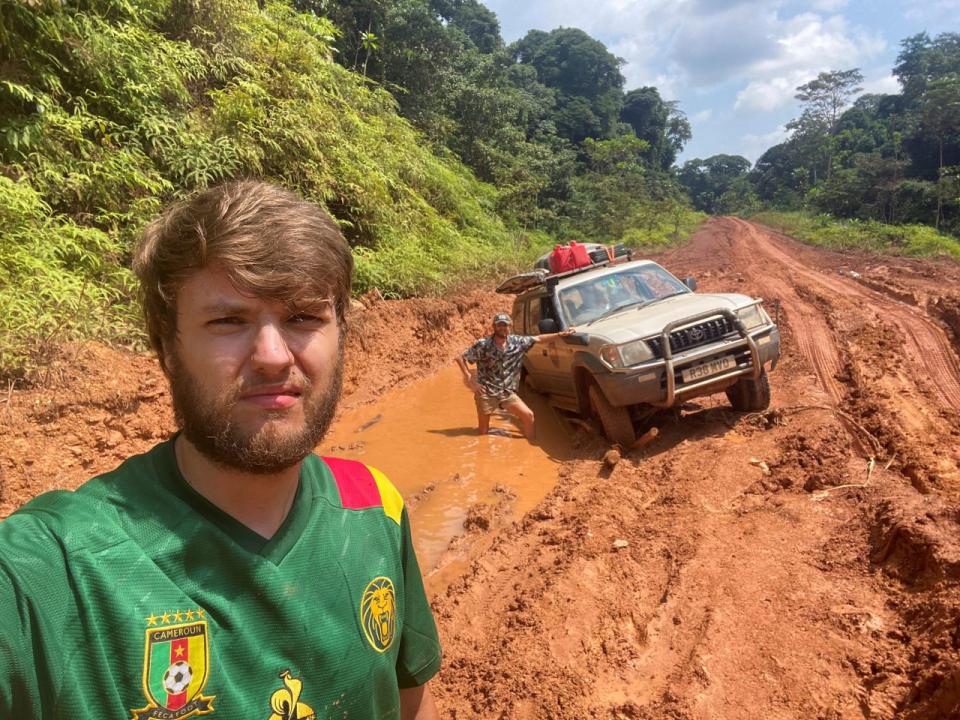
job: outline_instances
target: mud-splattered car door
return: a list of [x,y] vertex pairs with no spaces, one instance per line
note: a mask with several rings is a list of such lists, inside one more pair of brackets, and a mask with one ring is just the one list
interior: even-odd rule
[[[538,343],[529,350],[525,359],[529,372],[535,379],[534,388],[541,392],[554,394],[559,391],[558,385],[562,382],[563,378],[556,350],[557,343]],[[544,293],[537,293],[530,296],[526,303],[526,325],[528,333],[532,335],[540,334],[539,324],[542,319],[556,319],[550,297]]]

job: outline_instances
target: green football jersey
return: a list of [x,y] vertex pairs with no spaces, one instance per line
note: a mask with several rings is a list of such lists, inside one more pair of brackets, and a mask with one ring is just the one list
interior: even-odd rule
[[39,497],[0,524],[0,718],[175,720],[206,715],[227,719],[304,720],[311,718],[399,718],[399,689],[422,685],[440,669],[440,646],[411,541],[408,519],[400,494],[380,472],[360,463],[311,455],[303,463],[297,495],[287,518],[274,537],[265,540],[196,493],[179,473],[171,440],[70,492],[59,491]]

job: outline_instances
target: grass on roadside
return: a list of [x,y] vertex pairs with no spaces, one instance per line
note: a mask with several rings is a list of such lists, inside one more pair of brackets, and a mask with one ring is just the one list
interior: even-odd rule
[[889,225],[871,220],[838,220],[826,215],[815,215],[799,212],[764,211],[750,216],[752,220],[780,230],[807,243],[835,250],[857,250],[914,257],[926,257],[947,256],[960,259],[960,241],[925,225]]
[[667,213],[657,215],[642,226],[628,229],[619,241],[633,248],[644,248],[662,250],[666,248],[686,241],[693,233],[708,217],[705,213],[678,206]]

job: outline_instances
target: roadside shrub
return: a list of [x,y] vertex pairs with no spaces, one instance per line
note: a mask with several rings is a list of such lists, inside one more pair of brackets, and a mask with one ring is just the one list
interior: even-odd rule
[[685,241],[708,217],[705,213],[693,210],[679,204],[665,212],[652,212],[642,226],[629,228],[618,241],[630,247],[639,248],[656,248],[661,249]]
[[944,256],[960,258],[960,241],[953,237],[939,232],[927,225],[890,225],[871,220],[837,220],[828,215],[813,215],[806,213],[765,211],[752,216],[752,220],[774,227],[804,242],[836,250],[856,250],[919,257]]
[[31,368],[48,358],[56,345],[65,340],[88,337],[134,344],[141,340],[132,274],[118,263],[123,248],[116,239],[95,228],[82,226],[66,218],[53,216],[40,194],[25,181],[16,182],[0,175],[0,290],[0,379],[27,378]]
[[274,180],[329,208],[357,253],[357,292],[375,287],[392,296],[437,292],[458,278],[484,278],[515,257],[514,239],[497,214],[498,193],[448,155],[438,155],[412,126],[397,115],[394,97],[330,61],[335,30],[328,20],[297,12],[286,2],[267,2],[263,9],[242,0],[152,0],[134,5],[120,0],[98,0],[82,3],[21,3],[5,9],[0,29],[0,64],[6,69],[0,87],[0,317],[0,376],[26,377],[32,364],[43,362],[53,342],[78,336],[133,342],[139,337],[128,265],[130,247],[146,223],[172,200],[226,179],[251,176]]

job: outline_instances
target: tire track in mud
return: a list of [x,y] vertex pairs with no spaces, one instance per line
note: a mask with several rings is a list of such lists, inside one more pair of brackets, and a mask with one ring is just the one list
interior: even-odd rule
[[960,717],[960,636],[957,631],[960,608],[956,593],[960,579],[960,549],[956,541],[959,516],[957,506],[941,500],[924,479],[922,473],[956,497],[959,463],[950,461],[950,437],[957,437],[957,410],[960,406],[960,362],[947,334],[926,314],[923,306],[855,280],[839,277],[804,262],[790,252],[790,240],[737,220],[733,237],[742,238],[745,256],[770,258],[760,266],[765,270],[778,263],[789,275],[793,288],[807,287],[825,307],[828,324],[848,363],[844,373],[851,386],[844,407],[874,432],[897,458],[901,478],[876,480],[885,488],[865,495],[860,530],[869,529],[870,565],[883,571],[887,608],[895,619],[886,635],[904,644],[875,643],[873,649],[854,651],[849,661],[862,684],[865,716],[918,719]]
[[[752,283],[767,301],[778,297],[791,325],[798,348],[810,364],[819,379],[820,385],[835,405],[839,405],[845,394],[844,386],[837,379],[843,365],[833,334],[825,319],[822,310],[802,296],[788,278],[781,273],[758,272],[756,268],[757,259],[766,257],[762,243],[753,243],[749,246],[736,238],[740,238],[753,229],[750,225],[734,219],[729,251],[735,266],[745,269]],[[771,262],[766,262],[763,269],[769,269]]]
[[[749,245],[746,255],[754,258],[761,255],[782,266],[790,275],[794,284],[799,277],[815,285],[828,289],[834,295],[864,312],[872,312],[882,321],[892,323],[905,339],[904,356],[926,379],[925,383],[919,378],[915,381],[919,388],[932,389],[943,405],[954,410],[960,410],[960,363],[945,332],[917,308],[851,280],[840,279],[810,268],[785,251],[774,236],[742,220],[734,219],[733,222]],[[815,364],[822,361],[815,350],[809,357]]]

